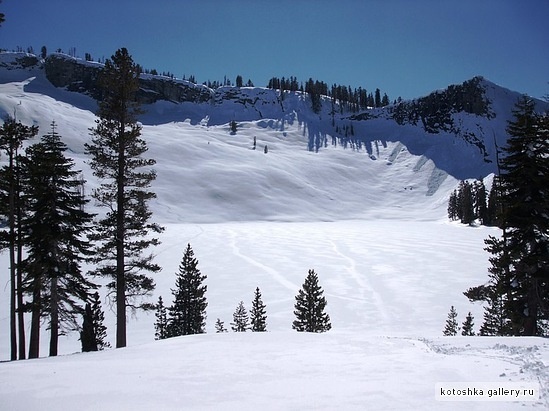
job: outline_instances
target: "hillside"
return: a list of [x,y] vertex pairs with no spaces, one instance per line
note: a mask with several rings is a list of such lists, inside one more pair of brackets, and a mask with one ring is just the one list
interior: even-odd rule
[[[417,99],[377,109],[349,112],[323,96],[321,112],[313,113],[308,95],[261,88],[224,87],[214,90],[169,78],[149,77],[142,84],[143,98],[150,98],[140,121],[158,177],[152,188],[159,196],[151,205],[155,220],[167,227],[154,254],[163,271],[154,277],[157,287],[149,302],[170,301],[176,273],[185,245],[191,243],[208,287],[207,334],[154,341],[154,312],[129,316],[127,349],[81,354],[77,331],[60,337],[58,358],[0,363],[0,404],[11,410],[44,409],[120,410],[174,409],[280,410],[453,409],[485,410],[546,409],[549,404],[549,345],[544,338],[467,337],[441,337],[448,310],[454,304],[461,323],[469,310],[475,315],[476,332],[482,320],[483,306],[469,303],[462,293],[467,287],[485,282],[489,263],[483,240],[499,230],[482,226],[471,228],[446,220],[448,196],[462,178],[488,178],[495,170],[494,136],[500,146],[506,141],[505,126],[518,95],[479,77]],[[27,55],[0,54],[0,115],[14,115],[25,124],[38,124],[43,135],[53,119],[86,181],[87,194],[99,183],[90,170],[84,148],[95,120],[93,90],[78,82],[51,84],[44,63]],[[322,336],[291,331],[294,298],[309,268],[314,268],[324,289],[334,329]],[[530,384],[539,388],[540,399],[496,402],[445,402],[437,400],[437,382],[472,383],[481,381],[497,385]],[[215,334],[214,323],[218,317],[229,327],[234,309],[241,299],[249,308],[255,287],[260,287],[267,310],[268,334]],[[7,254],[0,256],[0,362],[9,358]],[[100,290],[110,341],[114,346],[115,314],[103,286]],[[90,74],[100,66],[63,57],[61,63]],[[41,354],[46,355],[49,336],[44,325],[41,340]],[[238,122],[236,135],[229,132],[229,121]],[[91,211],[104,213],[91,202]]]
[[[157,101],[145,105],[143,136],[149,141],[150,155],[158,160],[158,210],[166,221],[205,222],[243,220],[331,220],[359,218],[376,213],[380,206],[405,216],[409,209],[434,210],[436,216],[444,215],[447,195],[460,179],[485,177],[495,171],[495,140],[500,147],[506,142],[505,126],[519,95],[481,78],[477,78],[418,99],[358,113],[347,111],[328,98],[323,98],[320,113],[313,113],[307,94],[259,88],[222,87],[214,91],[185,81],[146,75],[142,82],[143,101],[150,102],[154,94]],[[47,132],[50,121],[55,120],[91,186],[94,180],[85,163],[83,144],[89,137],[88,130],[94,123],[95,99],[92,84],[101,65],[52,54],[44,63],[25,54],[0,53],[1,116],[16,114],[22,122],[39,125],[42,132]],[[230,135],[228,125],[232,119],[239,123],[236,135]],[[252,150],[254,136],[257,141],[257,150]],[[257,198],[262,198],[262,207],[257,206]],[[540,110],[548,105],[539,101]],[[263,154],[265,145],[270,153]]]

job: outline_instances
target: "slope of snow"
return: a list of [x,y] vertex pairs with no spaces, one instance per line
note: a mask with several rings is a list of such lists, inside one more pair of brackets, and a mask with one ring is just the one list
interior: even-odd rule
[[[271,95],[273,103],[265,106],[258,120],[255,107],[245,107],[232,101],[219,101],[214,111],[204,106],[161,102],[149,107],[142,126],[158,176],[153,188],[159,197],[151,204],[155,220],[167,226],[155,253],[163,271],[154,277],[157,284],[152,303],[161,295],[169,305],[176,271],[186,244],[191,243],[207,281],[208,315],[207,334],[154,342],[154,313],[140,313],[128,319],[128,349],[82,354],[76,332],[60,338],[60,357],[0,364],[0,408],[15,410],[40,409],[128,409],[320,409],[464,409],[546,409],[549,405],[549,343],[541,338],[440,337],[451,304],[457,307],[460,323],[471,310],[478,330],[482,315],[482,306],[470,304],[461,292],[485,281],[489,257],[483,250],[483,239],[499,232],[485,227],[471,228],[446,222],[447,197],[458,181],[448,172],[458,170],[487,175],[472,152],[462,141],[450,141],[448,136],[422,136],[416,127],[394,128],[383,118],[354,125],[356,132],[370,137],[368,149],[353,150],[331,145],[327,117],[320,119],[303,108],[298,96],[285,100],[284,116],[276,116],[276,94]],[[87,97],[52,88],[40,72],[27,73],[15,70],[0,85],[0,114],[14,114],[25,124],[36,124],[44,134],[53,119],[88,182],[88,192],[98,184],[86,162],[84,147],[94,122],[94,102]],[[542,399],[532,402],[437,402],[436,382],[476,382],[538,382]],[[294,298],[310,267],[317,271],[328,301],[333,330],[323,336],[291,332]],[[255,287],[260,287],[267,307],[269,334],[214,334],[214,321],[219,317],[229,327],[234,309],[242,299],[249,309]],[[2,252],[0,262],[0,358],[4,361],[9,357],[9,305],[8,256]],[[110,342],[114,345],[115,317],[101,288]],[[312,138],[328,141],[317,153],[307,150]],[[239,125],[236,135],[230,135],[227,122],[236,117]],[[47,355],[48,332],[43,326],[41,354]],[[248,89],[250,98],[261,91]],[[251,150],[255,135],[258,148]]]

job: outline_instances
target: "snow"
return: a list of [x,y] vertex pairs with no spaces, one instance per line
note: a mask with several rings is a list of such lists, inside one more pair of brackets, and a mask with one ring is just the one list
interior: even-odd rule
[[[441,337],[449,307],[455,305],[460,325],[469,310],[474,314],[476,332],[482,320],[482,306],[469,303],[461,292],[487,280],[488,257],[482,240],[499,232],[487,227],[468,227],[446,221],[447,196],[457,185],[456,171],[464,170],[468,158],[471,174],[489,176],[464,143],[437,136],[427,142],[412,126],[388,130],[388,121],[381,118],[365,125],[354,123],[355,130],[372,136],[371,153],[327,145],[317,153],[306,151],[310,133],[324,133],[323,123],[305,110],[298,99],[287,98],[285,116],[277,115],[273,104],[266,105],[259,120],[256,110],[230,101],[207,106],[161,102],[151,106],[143,120],[143,132],[158,175],[153,188],[159,197],[151,204],[155,220],[167,227],[155,252],[163,271],[155,276],[157,286],[151,302],[161,297],[170,305],[175,274],[187,243],[191,243],[208,287],[207,334],[154,341],[154,313],[139,313],[128,320],[128,348],[81,354],[77,332],[60,337],[59,357],[0,363],[0,408],[12,410],[48,409],[116,410],[125,409],[328,410],[397,409],[424,410],[547,409],[549,405],[549,341],[543,338]],[[83,151],[94,122],[94,102],[87,97],[52,88],[40,72],[0,71],[0,114],[15,112],[22,123],[39,125],[42,135],[54,119],[79,169],[83,170],[88,193],[97,185]],[[541,398],[533,402],[438,402],[435,386],[442,382],[539,383]],[[315,268],[327,299],[333,330],[322,335],[292,332],[294,298],[310,268]],[[240,300],[250,308],[255,288],[260,287],[267,310],[268,333],[215,333],[214,326],[217,317],[228,324]],[[9,305],[8,256],[2,252],[0,262],[0,360],[9,359]],[[101,288],[110,342],[114,346],[115,315]],[[244,89],[249,98],[261,93],[276,101],[273,91]],[[44,326],[40,353],[46,356],[49,336]],[[230,135],[228,123],[234,115],[239,123],[236,135]],[[450,156],[449,146],[455,146],[456,156]],[[257,137],[257,149],[252,151],[253,137]]]

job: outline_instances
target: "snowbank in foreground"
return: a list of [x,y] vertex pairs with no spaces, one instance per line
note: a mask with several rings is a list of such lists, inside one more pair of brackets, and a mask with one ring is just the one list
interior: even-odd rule
[[[0,398],[5,409],[16,410],[40,409],[45,410],[197,410],[362,410],[366,409],[387,410],[509,410],[547,407],[547,381],[549,370],[543,363],[549,362],[549,344],[541,338],[495,338],[469,337],[421,339],[367,336],[360,332],[334,332],[319,335],[300,333],[235,333],[181,337],[119,350],[2,364],[0,376]],[[543,399],[532,402],[493,401],[445,402],[437,400],[436,382],[464,382],[521,383],[541,383]]]

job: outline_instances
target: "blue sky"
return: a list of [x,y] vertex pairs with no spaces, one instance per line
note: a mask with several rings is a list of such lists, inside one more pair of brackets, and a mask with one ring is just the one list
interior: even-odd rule
[[238,75],[258,86],[265,86],[271,77],[296,76],[303,83],[309,78],[356,87],[361,86],[372,92],[378,87],[392,98],[414,98],[479,75],[505,87],[537,97],[549,94],[549,0],[340,0],[336,1],[318,0],[155,0],[3,0],[0,9],[6,16],[6,21],[0,29],[0,48],[33,47],[37,52],[44,44],[50,52],[59,48],[67,52],[72,46],[82,58],[87,51],[95,59],[109,57],[120,47],[127,47],[136,62],[147,68],[170,72],[178,77],[194,75],[197,81],[233,79]]

